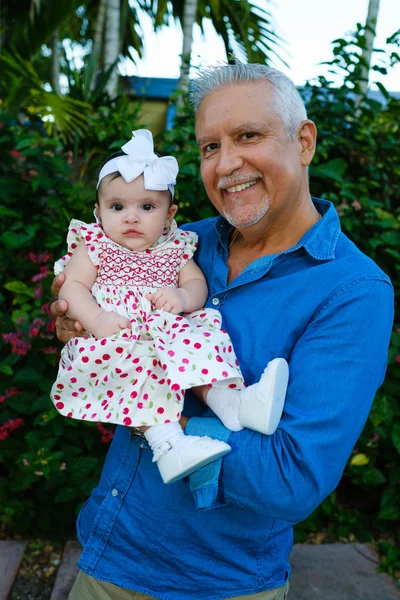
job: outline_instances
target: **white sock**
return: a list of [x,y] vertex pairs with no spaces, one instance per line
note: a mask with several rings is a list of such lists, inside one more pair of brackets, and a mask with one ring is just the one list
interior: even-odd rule
[[243,389],[232,389],[228,387],[224,387],[214,386],[209,389],[206,400],[207,404],[220,419],[225,426],[232,431],[239,431],[243,429],[240,419],[240,406],[242,402],[248,402],[261,401],[265,403],[272,402],[274,390],[270,380],[271,373],[268,370],[267,366],[258,382]]
[[228,387],[213,386],[208,390],[206,402],[207,404],[219,418],[225,426],[232,431],[239,431],[243,429],[239,420],[239,413],[241,401],[241,392],[246,390],[242,390],[232,389]]
[[184,439],[185,437],[184,433],[178,421],[174,422],[166,423],[149,427],[144,433],[144,435],[154,453],[164,442],[168,441],[175,445],[179,442],[181,438]]

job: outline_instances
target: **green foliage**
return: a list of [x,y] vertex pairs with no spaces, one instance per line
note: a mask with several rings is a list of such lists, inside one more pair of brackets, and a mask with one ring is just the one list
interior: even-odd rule
[[176,219],[179,224],[213,216],[216,214],[207,197],[200,175],[200,158],[194,132],[195,122],[192,108],[186,100],[181,112],[176,117],[174,127],[160,136],[155,143],[157,150],[163,155],[172,155],[177,158],[179,165],[179,182],[176,188],[175,200],[179,207]]
[[84,136],[88,123],[88,113],[90,109],[90,105],[83,101],[66,96],[61,96],[51,91],[47,91],[33,64],[17,54],[10,54],[3,50],[0,60],[0,65],[2,69],[1,84],[3,89],[7,90],[2,108],[18,119],[22,114],[46,129],[50,135],[60,135],[65,142],[72,139],[74,135]]
[[[359,96],[359,59],[365,31],[359,26],[353,37],[334,41],[334,58],[329,64],[333,73],[339,71],[344,75],[342,86],[336,87],[324,77],[306,85],[303,96],[307,99],[309,117],[318,124],[318,144],[317,153],[310,170],[311,190],[314,195],[329,199],[334,203],[341,217],[342,228],[361,250],[376,261],[391,278],[397,294],[400,287],[400,165],[399,129],[400,101],[392,97],[381,84],[383,103]],[[337,492],[327,499],[308,520],[297,527],[298,540],[303,538],[305,531],[326,529],[329,536],[349,538],[354,535],[359,539],[378,538],[390,530],[394,542],[399,542],[400,502],[399,490],[400,476],[400,385],[400,319],[397,296],[395,325],[389,355],[386,379],[376,398],[368,421],[354,451]],[[386,58],[393,66],[399,58],[395,51]],[[387,571],[392,564],[392,552],[386,556]],[[384,71],[383,62],[379,69]]]

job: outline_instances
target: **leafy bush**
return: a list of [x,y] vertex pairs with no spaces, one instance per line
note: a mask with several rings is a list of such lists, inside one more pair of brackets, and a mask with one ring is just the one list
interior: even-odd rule
[[[363,30],[361,26],[349,40],[337,40],[334,44],[334,59],[329,63],[334,72],[339,69],[344,75],[342,87],[336,88],[324,76],[304,88],[304,95],[307,100],[309,116],[317,123],[319,133],[317,154],[310,170],[311,190],[314,195],[333,201],[341,217],[342,228],[363,252],[375,260],[390,277],[397,292],[400,288],[400,149],[398,141],[399,129],[400,101],[390,96],[382,85],[379,86],[383,97],[381,102],[370,99],[359,99],[359,51],[363,44]],[[400,480],[400,386],[400,337],[398,303],[397,296],[395,328],[392,338],[386,379],[375,400],[369,419],[350,460],[341,483],[336,492],[321,505],[314,514],[297,528],[297,539],[304,539],[308,531],[325,529],[334,537],[369,539],[373,533],[377,537],[391,531],[394,542],[398,542],[398,524],[400,520],[400,497],[398,492]],[[393,65],[400,58],[394,51],[388,58]],[[394,36],[391,41],[397,45],[398,38]],[[379,70],[384,71],[386,67],[380,65]]]

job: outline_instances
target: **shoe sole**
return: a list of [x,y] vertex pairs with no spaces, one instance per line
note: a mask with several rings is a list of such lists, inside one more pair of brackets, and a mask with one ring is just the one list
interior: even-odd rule
[[167,484],[172,483],[181,479],[193,473],[203,467],[221,458],[230,452],[231,448],[229,447],[226,449],[221,450],[211,456],[207,456],[200,462],[196,461],[186,466],[185,469],[175,470],[173,474],[167,479],[162,478],[164,483]]

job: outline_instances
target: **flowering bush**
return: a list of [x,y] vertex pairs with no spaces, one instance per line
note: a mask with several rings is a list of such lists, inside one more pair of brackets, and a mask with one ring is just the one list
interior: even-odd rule
[[94,197],[93,190],[71,180],[71,156],[65,153],[58,142],[26,127],[3,127],[0,141],[3,160],[0,166],[1,224],[0,268],[1,296],[0,371],[0,520],[10,528],[36,534],[53,531],[55,521],[59,536],[72,531],[76,509],[94,485],[112,432],[61,418],[49,400],[49,389],[55,377],[60,346],[54,336],[55,324],[50,312],[52,271],[54,260],[63,254],[65,235],[70,218],[74,215],[90,218]]

